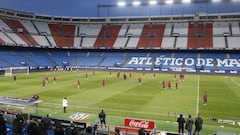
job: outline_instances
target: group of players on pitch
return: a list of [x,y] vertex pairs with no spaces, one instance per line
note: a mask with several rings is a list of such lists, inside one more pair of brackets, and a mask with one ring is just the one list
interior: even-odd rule
[[[167,82],[163,80],[162,83],[162,90],[166,90],[169,89],[169,91],[172,87],[172,82],[170,80]],[[49,82],[49,78],[47,74],[44,79],[43,77],[42,83],[42,87],[45,88],[47,83]],[[176,74],[174,74],[174,78],[173,79],[175,82],[175,90],[177,90],[179,86],[179,83],[178,83]],[[81,83],[80,79],[77,79],[76,84],[78,89],[79,88],[80,88]],[[142,77],[138,77],[137,79],[138,85],[141,85],[142,83]],[[179,77],[179,81],[184,81],[184,74],[180,74]],[[53,84],[56,84],[57,80],[57,78],[55,74],[53,77]],[[106,80],[104,77],[102,80],[102,86],[105,86],[106,84]],[[123,79],[126,80],[127,78],[127,74],[125,73],[123,73]],[[121,73],[119,70],[117,73],[117,78],[120,78]],[[128,72],[130,73],[128,74],[129,78],[132,78],[132,72]],[[85,75],[85,79],[88,79],[88,72],[86,72]],[[109,72],[109,77],[113,76],[112,75],[112,73],[110,70]],[[92,75],[93,76],[95,76],[95,72],[93,70]],[[156,77],[156,73],[154,71],[153,76]],[[143,71],[143,75],[145,75],[145,71]]]

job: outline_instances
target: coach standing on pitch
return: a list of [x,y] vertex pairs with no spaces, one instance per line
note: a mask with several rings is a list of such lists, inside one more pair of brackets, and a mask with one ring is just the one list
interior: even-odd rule
[[106,128],[106,123],[105,118],[106,120],[106,115],[104,111],[105,110],[101,110],[101,111],[98,116],[99,116],[100,121],[101,125],[101,128],[103,124],[104,124]]
[[68,101],[66,97],[62,100],[62,104],[64,111],[65,114],[67,109],[68,103]]

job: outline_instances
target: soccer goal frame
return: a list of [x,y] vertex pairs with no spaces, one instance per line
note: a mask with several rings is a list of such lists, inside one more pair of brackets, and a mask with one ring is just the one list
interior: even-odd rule
[[21,75],[29,75],[29,67],[6,67],[8,68],[4,68],[5,72],[5,76]]

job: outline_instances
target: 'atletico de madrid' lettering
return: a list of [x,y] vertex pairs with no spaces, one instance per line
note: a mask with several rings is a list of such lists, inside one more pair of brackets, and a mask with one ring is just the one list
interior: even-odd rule
[[177,58],[159,57],[154,57],[156,58],[150,57],[131,57],[128,62],[127,64],[130,65],[153,65],[153,64],[157,66],[159,65],[170,66],[182,66],[180,65],[190,66],[201,65],[211,67],[234,67],[239,68],[240,66],[240,59],[222,59],[216,58],[218,59],[208,58],[195,58],[197,59],[191,58]]

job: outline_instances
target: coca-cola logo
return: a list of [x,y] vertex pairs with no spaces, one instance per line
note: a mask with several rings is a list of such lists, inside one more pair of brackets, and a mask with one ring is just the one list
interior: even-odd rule
[[125,119],[125,126],[133,127],[138,128],[153,129],[154,127],[154,122],[153,121],[141,120],[129,119]]
[[144,128],[148,128],[149,126],[149,122],[145,121],[138,121],[132,120],[129,122],[129,126],[132,127]]

